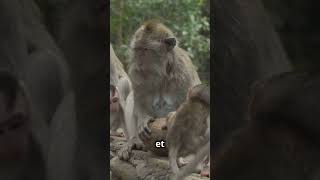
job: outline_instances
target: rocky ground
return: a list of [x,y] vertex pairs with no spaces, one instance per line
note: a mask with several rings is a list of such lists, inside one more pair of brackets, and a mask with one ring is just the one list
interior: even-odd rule
[[[116,154],[121,148],[125,145],[126,141],[124,137],[114,136],[110,136],[110,152],[111,156],[114,156],[110,160],[110,172],[112,180],[167,180],[170,174],[170,170],[168,158],[165,156],[160,156],[153,153],[149,151],[150,152],[135,150],[133,150],[131,157],[128,161],[123,161],[118,158]],[[194,173],[184,179],[186,180],[209,180],[209,177],[202,177],[198,174]]]

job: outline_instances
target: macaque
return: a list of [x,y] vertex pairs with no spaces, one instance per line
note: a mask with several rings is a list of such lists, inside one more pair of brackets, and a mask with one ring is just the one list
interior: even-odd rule
[[110,45],[110,126],[111,134],[116,134],[116,130],[121,127],[123,128],[126,136],[128,136],[125,119],[126,101],[128,95],[131,90],[131,83],[129,78],[127,74],[124,70],[123,64],[121,62],[117,57],[115,54],[111,44]]
[[[129,61],[129,69],[128,73],[132,83],[133,92],[129,96],[132,101],[133,107],[128,105],[128,109],[133,108],[131,118],[128,125],[129,137],[128,147],[123,152],[126,160],[133,146],[141,140],[150,137],[151,130],[147,125],[156,118],[167,117],[168,113],[176,110],[185,99],[188,89],[196,84],[200,84],[200,80],[195,67],[188,55],[188,53],[179,47],[177,39],[171,30],[164,25],[156,21],[147,21],[136,31],[130,44]],[[123,157],[120,152],[120,157]]]
[[[210,115],[210,89],[206,85],[200,84],[189,89],[188,94],[185,102],[180,105],[176,112],[169,113],[167,121],[167,125],[168,133],[166,139],[167,145],[169,152],[169,160],[171,169],[173,173],[173,179],[180,179],[193,172],[199,163],[204,160],[205,156],[209,154],[210,147],[209,136],[210,129],[208,120]],[[196,154],[196,158],[189,164],[185,167],[180,170],[179,169],[177,161],[179,157],[183,157],[191,154]]]

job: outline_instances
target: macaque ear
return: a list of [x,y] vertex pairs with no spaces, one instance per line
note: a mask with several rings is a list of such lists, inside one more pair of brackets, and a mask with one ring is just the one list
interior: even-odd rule
[[164,42],[166,46],[168,51],[171,51],[176,45],[176,38],[172,37],[170,38],[168,38],[164,39]]

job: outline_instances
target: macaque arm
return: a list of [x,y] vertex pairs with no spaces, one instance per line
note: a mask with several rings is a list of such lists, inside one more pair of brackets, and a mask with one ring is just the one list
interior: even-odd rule
[[178,155],[178,147],[174,146],[175,147],[170,147],[169,152],[169,162],[171,169],[173,173],[173,174],[177,174],[179,172],[179,168],[177,163]]
[[141,105],[141,99],[140,102],[135,101],[134,104],[134,112],[133,112],[136,117],[137,127],[139,127],[143,125],[144,125],[145,121],[146,121],[153,118],[152,116],[148,114],[145,107]]
[[124,112],[125,112],[124,115],[126,130],[127,128],[128,138],[129,140],[134,138],[137,134],[137,125],[136,120],[133,113],[134,105],[133,92],[131,92],[128,96],[126,100],[126,106]]
[[129,80],[126,78],[124,77],[120,79],[117,86],[118,86],[118,88],[120,92],[119,92],[124,100],[126,100],[128,96],[131,91],[131,86]]

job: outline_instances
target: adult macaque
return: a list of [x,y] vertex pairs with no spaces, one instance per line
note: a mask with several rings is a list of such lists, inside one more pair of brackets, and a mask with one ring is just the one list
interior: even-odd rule
[[[210,129],[208,122],[208,118],[210,113],[210,89],[205,85],[201,84],[193,87],[189,90],[186,101],[182,103],[176,112],[169,113],[167,124],[168,132],[166,139],[167,145],[169,152],[169,160],[171,169],[173,173],[173,180],[180,179],[193,172],[199,163],[205,159],[205,155],[209,155],[210,146],[208,129]],[[191,154],[198,154],[194,160],[180,171],[178,166],[177,161],[179,157],[184,157]]]
[[250,99],[249,110],[250,120],[248,125],[244,128],[239,130],[223,148],[221,153],[216,159],[214,171],[214,179],[232,180],[236,179],[241,180],[302,180],[314,180],[320,178],[320,167],[319,118],[320,78],[319,73],[315,74],[303,73],[285,73],[260,82],[254,86],[252,95]]
[[131,88],[131,83],[128,76],[124,70],[123,65],[120,60],[116,56],[112,47],[110,43],[110,125],[111,131],[110,133],[114,134],[117,129],[117,128],[122,127],[124,130],[126,136],[128,136],[125,119],[126,101],[128,95],[132,89]]
[[127,149],[124,153],[126,157],[135,143],[133,143],[139,134],[140,139],[148,138],[151,132],[148,126],[149,122],[156,118],[166,117],[170,111],[175,111],[184,100],[187,94],[188,88],[200,83],[200,81],[195,67],[185,51],[178,46],[178,42],[172,31],[162,24],[155,21],[147,21],[136,31],[130,44],[130,54],[129,71],[128,73],[132,83],[133,93],[128,95],[133,101],[133,114],[133,118],[127,128],[131,128],[129,134],[129,140]]
[[38,143],[34,137],[34,133],[32,128],[33,124],[30,101],[24,89],[15,76],[8,72],[0,69],[0,148],[0,179],[13,180],[41,180],[45,179],[45,163],[41,149]]

